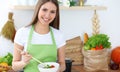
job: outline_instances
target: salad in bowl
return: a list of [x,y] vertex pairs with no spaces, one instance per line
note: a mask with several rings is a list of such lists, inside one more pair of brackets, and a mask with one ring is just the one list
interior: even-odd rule
[[55,62],[44,62],[46,63],[42,63],[38,65],[38,68],[40,72],[57,72],[57,71],[59,68],[59,64]]

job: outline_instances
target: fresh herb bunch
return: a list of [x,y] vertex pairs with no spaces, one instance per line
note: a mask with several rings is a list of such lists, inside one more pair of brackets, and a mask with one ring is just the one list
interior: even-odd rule
[[111,46],[111,42],[109,42],[109,37],[107,35],[103,34],[96,34],[98,35],[94,35],[90,37],[84,45],[84,49],[86,50],[90,50],[94,48],[94,49],[98,49],[99,50],[105,48],[110,48]]
[[4,62],[8,64],[10,66],[12,66],[12,62],[13,56],[11,53],[9,53],[3,57],[0,58],[0,63]]

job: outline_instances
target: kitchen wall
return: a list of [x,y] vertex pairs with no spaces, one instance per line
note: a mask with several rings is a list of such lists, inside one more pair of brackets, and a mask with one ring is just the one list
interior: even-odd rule
[[[60,30],[63,31],[64,35],[67,40],[77,36],[81,36],[82,40],[83,38],[83,33],[86,32],[90,35],[92,34],[92,22],[91,20],[93,16],[93,11],[91,10],[61,10],[60,13],[60,17],[61,21]],[[120,22],[119,18],[120,20],[120,9],[117,7],[120,7],[120,4],[117,3],[120,3],[120,1],[118,0],[98,0],[100,1],[96,3],[99,5],[102,5],[107,7],[107,10],[103,10],[97,11],[97,12],[99,16],[100,23],[99,23],[101,27],[100,28],[100,33],[104,33],[109,35],[110,36],[110,40],[112,43],[112,48],[116,47],[116,46],[120,45],[120,32],[119,30]],[[15,12],[14,13],[14,17],[15,25],[16,29],[18,29],[25,25],[26,25],[30,22],[33,12],[33,10],[11,10],[8,5],[8,0],[0,0],[0,29],[1,31],[1,29],[7,20],[7,15],[9,11]]]

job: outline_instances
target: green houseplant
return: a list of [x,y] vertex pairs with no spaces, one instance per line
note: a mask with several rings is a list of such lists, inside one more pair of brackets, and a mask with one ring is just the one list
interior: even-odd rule
[[88,38],[87,42],[84,44],[84,50],[100,50],[104,48],[110,48],[111,46],[111,42],[109,42],[109,37],[105,34],[98,34],[94,35]]

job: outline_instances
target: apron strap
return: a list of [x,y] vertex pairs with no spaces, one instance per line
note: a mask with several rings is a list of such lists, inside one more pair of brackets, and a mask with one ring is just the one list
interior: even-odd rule
[[51,27],[50,26],[50,31],[53,43],[57,48],[56,44],[54,35]]
[[[28,42],[26,43],[31,44],[32,36],[34,30],[34,26],[33,24],[29,34]],[[53,44],[57,47],[56,44],[54,37],[54,36],[51,26],[50,28],[50,32]]]
[[28,42],[26,43],[31,44],[32,36],[34,30],[34,26],[33,24],[29,34]]

